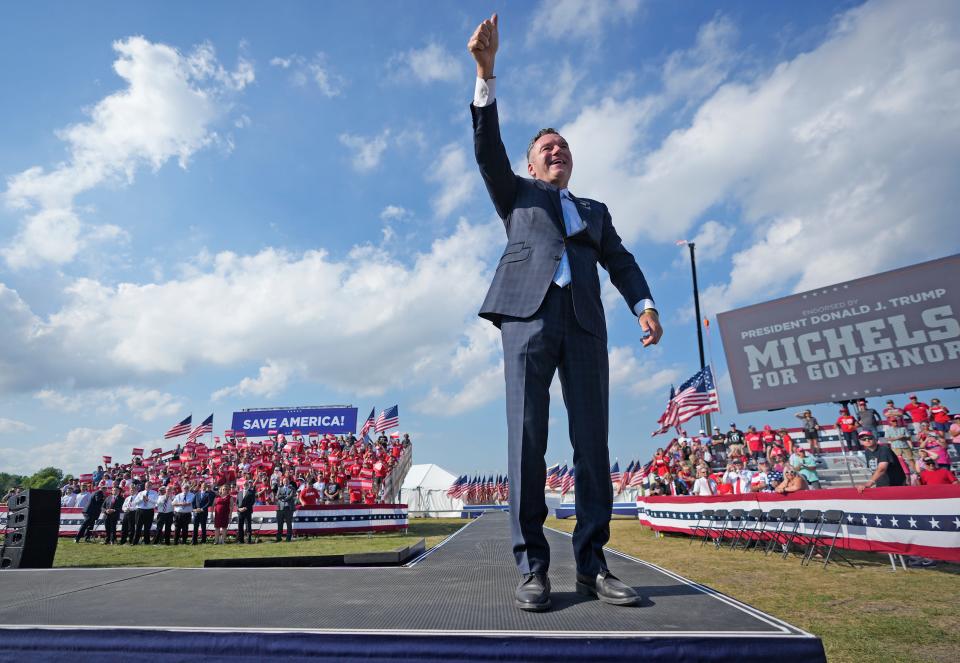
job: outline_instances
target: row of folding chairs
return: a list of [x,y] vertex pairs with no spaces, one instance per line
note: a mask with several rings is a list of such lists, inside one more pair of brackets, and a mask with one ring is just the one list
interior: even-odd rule
[[851,566],[856,566],[835,547],[842,530],[843,510],[831,510],[771,509],[767,511],[759,508],[749,510],[741,509],[731,509],[703,510],[694,526],[690,542],[699,539],[701,547],[710,542],[718,549],[726,544],[731,550],[762,550],[766,556],[776,551],[783,559],[787,558],[792,550],[802,551],[801,564],[810,564],[818,550],[822,554],[825,567],[835,555]]

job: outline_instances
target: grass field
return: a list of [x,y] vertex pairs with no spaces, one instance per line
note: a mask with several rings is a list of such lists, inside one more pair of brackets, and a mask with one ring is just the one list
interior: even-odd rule
[[[853,555],[857,570],[843,565],[801,567],[797,556],[783,560],[778,556],[764,557],[761,552],[693,547],[686,536],[655,537],[651,530],[640,526],[635,520],[615,519],[611,527],[611,547],[665,568],[756,607],[821,637],[829,660],[837,663],[940,661],[954,663],[960,659],[960,631],[957,627],[957,614],[960,609],[960,566],[950,564],[893,573],[885,555]],[[571,533],[576,520],[549,520],[547,525]]]
[[[960,632],[957,628],[957,614],[960,609],[960,565],[941,564],[934,568],[892,572],[886,556],[855,554],[859,569],[841,565],[801,567],[797,558],[783,559],[758,553],[690,546],[685,536],[659,538],[632,519],[614,519],[610,547],[664,567],[774,615],[821,637],[830,662],[899,661],[933,661],[953,663],[960,659]],[[269,536],[259,545],[140,547],[76,544],[68,538],[59,543],[55,563],[57,567],[90,566],[202,566],[204,558],[325,554],[373,550],[392,550],[424,538],[431,547],[461,527],[466,520],[444,519],[433,520],[413,519],[407,534],[327,536],[276,545]],[[562,531],[572,531],[576,521],[550,519],[546,525]]]

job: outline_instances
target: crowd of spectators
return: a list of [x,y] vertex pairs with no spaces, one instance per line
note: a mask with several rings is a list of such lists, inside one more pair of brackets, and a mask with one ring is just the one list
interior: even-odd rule
[[323,504],[375,504],[393,496],[383,494],[389,475],[412,444],[409,435],[381,436],[374,442],[347,436],[309,434],[306,438],[296,431],[288,440],[281,432],[261,442],[247,440],[243,435],[227,434],[222,445],[218,436],[212,446],[191,441],[170,451],[155,448],[150,455],[135,455],[130,463],[111,465],[109,456],[94,472],[65,480],[61,487],[61,507],[81,508],[84,519],[74,540],[89,542],[102,524],[105,544],[159,544],[172,545],[206,543],[208,524],[212,529],[210,540],[219,545],[227,542],[226,531],[234,512],[238,519],[237,543],[252,542],[252,514],[255,506],[274,506],[277,514],[277,541],[292,539],[293,511]]
[[[732,423],[725,434],[715,425],[711,436],[701,429],[698,436],[689,437],[683,431],[665,447],[657,449],[648,467],[650,492],[655,495],[711,495],[753,492],[774,492],[784,494],[821,487],[817,459],[822,455],[821,440],[823,427],[808,409],[794,415],[801,421],[802,441],[783,428],[748,426],[745,432]],[[861,490],[878,486],[956,484],[958,480],[951,470],[950,449],[960,446],[960,414],[953,415],[935,398],[928,406],[912,394],[902,408],[889,399],[880,414],[864,399],[858,400],[856,409],[841,408],[835,425],[840,434],[843,451],[861,457],[871,474],[870,479],[857,487]]]

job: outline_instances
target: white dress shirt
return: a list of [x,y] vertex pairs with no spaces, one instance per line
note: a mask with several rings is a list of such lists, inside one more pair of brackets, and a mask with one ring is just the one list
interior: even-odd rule
[[172,502],[173,502],[172,498],[169,494],[165,494],[159,497],[156,502],[156,510],[158,514],[171,513],[174,508]]
[[122,509],[124,513],[135,510],[134,502],[136,495],[131,495],[127,497],[126,496]]
[[90,501],[91,495],[89,492],[82,492],[76,496],[73,506],[77,508],[84,509],[86,508]]
[[174,505],[174,512],[179,514],[184,513],[192,513],[192,503],[194,495],[191,491],[183,491],[175,496],[173,501]]
[[[574,202],[567,196],[571,195],[567,189],[561,189],[561,198],[564,220],[568,237],[582,230],[585,226]],[[473,105],[479,108],[491,105],[495,100],[496,78],[484,80],[478,76],[476,80]],[[565,250],[554,276],[554,282],[562,286],[567,285],[571,279],[568,259]],[[656,309],[653,299],[642,299],[634,305],[633,312],[639,317],[645,309]]]
[[141,509],[147,509],[151,510],[157,507],[158,492],[151,490],[143,490],[138,493],[134,499],[133,504],[134,508]]
[[76,495],[72,493],[66,494],[61,498],[61,507],[68,507],[66,508],[74,507],[76,502]]

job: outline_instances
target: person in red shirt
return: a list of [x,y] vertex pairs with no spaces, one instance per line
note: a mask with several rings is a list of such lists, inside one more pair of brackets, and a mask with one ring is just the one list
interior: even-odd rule
[[349,504],[358,504],[362,502],[362,491],[356,487],[352,487],[349,491]]
[[368,505],[372,505],[376,503],[376,496],[373,490],[367,490],[364,495],[364,503]]
[[929,409],[929,415],[932,420],[933,428],[947,434],[949,429],[950,421],[949,410],[940,403],[939,399],[935,398],[931,400],[931,405]]
[[840,409],[840,415],[836,422],[845,443],[845,447],[847,451],[852,451],[859,450],[860,446],[857,437],[858,422],[856,417],[852,416],[847,408],[844,407]]
[[749,426],[744,438],[750,452],[751,457],[756,460],[758,460],[764,457],[764,443],[761,434],[757,432],[755,426]]
[[955,475],[948,468],[938,467],[934,458],[929,457],[924,459],[923,463],[924,469],[920,471],[919,480],[921,485],[948,485],[960,483]]
[[300,507],[307,508],[315,506],[319,503],[320,497],[320,493],[313,485],[314,482],[309,479],[303,483],[303,486],[298,494]]
[[919,434],[920,423],[926,423],[929,419],[929,406],[925,403],[918,401],[917,395],[910,395],[910,401],[904,406],[903,410],[910,418],[914,434]]

